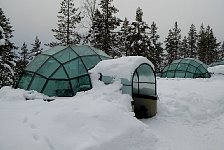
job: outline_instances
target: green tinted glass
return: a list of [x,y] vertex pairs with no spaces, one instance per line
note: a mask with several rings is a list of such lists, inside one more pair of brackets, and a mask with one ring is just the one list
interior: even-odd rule
[[86,71],[85,67],[82,62],[80,58],[78,58],[74,60],[65,64],[64,65],[65,68],[67,73],[71,79],[72,78],[77,77],[82,75],[87,74],[87,69]]
[[91,89],[91,85],[89,76],[87,74],[86,76],[80,77],[77,79],[78,85],[78,91],[83,91]]
[[68,77],[65,72],[64,68],[62,66],[58,69],[57,70],[53,75],[51,78],[54,79],[68,79]]
[[49,96],[73,96],[73,92],[71,91],[69,81],[57,80],[48,80],[48,82],[44,90],[43,89],[43,93]]
[[175,71],[167,71],[167,75],[165,75],[169,78],[174,78],[175,76]]
[[51,58],[46,62],[45,63],[40,69],[39,71],[38,69],[38,73],[48,78],[60,65],[55,59]]
[[56,58],[56,59],[62,63],[64,63],[73,59],[77,57],[78,57],[76,53],[75,55],[75,52],[70,48],[68,48],[60,52],[53,56]]
[[71,48],[80,56],[97,55],[96,54],[96,53],[87,46],[72,46]]
[[194,76],[194,74],[192,73],[186,72],[185,78],[193,78]]
[[142,95],[151,96],[155,96],[155,84],[145,83],[139,83],[139,94]]
[[30,90],[35,90],[39,92],[41,92],[42,89],[46,81],[46,79],[40,76],[36,75],[35,75],[31,85],[29,89]]
[[155,83],[155,78],[152,68],[147,65],[144,64],[140,66],[137,70],[139,77],[139,82],[150,82]]
[[100,60],[98,56],[88,56],[80,58],[82,59],[87,69],[93,68]]
[[24,73],[19,82],[18,87],[19,88],[27,90],[32,78],[33,74],[28,72],[24,72]]
[[198,68],[201,72],[202,73],[206,73],[207,71],[201,64]]
[[40,55],[36,56],[34,60],[30,62],[26,68],[24,69],[26,70],[34,72],[38,70],[40,68],[38,67],[42,67],[41,66],[49,57],[49,56],[38,54]]
[[175,76],[175,78],[184,78],[185,77],[185,73],[187,72],[183,71],[176,71]]
[[176,70],[176,69],[179,64],[172,64],[170,65],[168,70]]
[[176,70],[186,71],[188,67],[189,64],[185,64],[181,63],[177,66]]
[[196,69],[196,67],[191,65],[189,65],[187,69],[188,72],[195,73]]

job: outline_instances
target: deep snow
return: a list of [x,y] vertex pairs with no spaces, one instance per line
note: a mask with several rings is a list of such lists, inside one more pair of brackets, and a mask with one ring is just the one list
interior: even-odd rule
[[35,93],[31,97],[36,97],[36,100],[25,101],[24,94],[28,96],[27,91],[19,89],[12,89],[9,87],[3,87],[0,91],[0,150],[16,150],[14,149],[28,150],[32,149],[39,150],[121,150],[186,150],[223,150],[224,146],[223,140],[224,136],[224,76],[213,76],[212,78],[206,79],[164,79],[158,78],[158,95],[160,99],[158,102],[158,112],[157,116],[149,119],[137,120],[130,111],[131,110],[130,101],[132,100],[129,95],[121,94],[120,90],[121,86],[119,80],[110,85],[105,85],[94,77],[93,89],[86,92],[80,92],[75,97],[67,98],[56,98],[51,102],[46,102],[41,99],[43,95]]

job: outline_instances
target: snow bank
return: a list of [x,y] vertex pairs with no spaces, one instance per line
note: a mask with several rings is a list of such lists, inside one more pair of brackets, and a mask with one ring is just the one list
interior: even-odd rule
[[[123,150],[156,149],[157,140],[148,127],[134,117],[130,111],[131,107],[130,102],[132,99],[129,95],[121,94],[121,83],[117,81],[109,85],[105,85],[99,81],[94,81],[92,90],[78,93],[75,97],[67,98],[56,98],[56,100],[51,102],[47,102],[40,100],[23,101],[24,99],[21,95],[25,92],[22,90],[14,90],[10,88],[4,88],[0,90],[1,96],[8,97],[8,101],[0,101],[0,120],[2,120],[0,126],[0,149],[3,150],[27,149],[44,150],[60,150],[64,149],[69,150],[112,150],[119,149]],[[11,96],[10,93],[13,95],[18,95],[18,97]],[[11,100],[16,98],[18,101]],[[91,77],[95,79],[99,77]]]
[[208,70],[209,72],[217,75],[217,74],[221,74],[224,75],[224,65],[216,65],[218,66],[209,67]]
[[154,67],[152,63],[146,58],[141,56],[130,56],[126,57],[123,57],[115,59],[105,60],[98,63],[94,68],[89,71],[91,73],[100,73],[105,76],[110,76],[120,78],[124,78],[129,80],[130,82],[131,80],[131,78],[136,68],[140,65],[144,63],[149,64],[154,70]]

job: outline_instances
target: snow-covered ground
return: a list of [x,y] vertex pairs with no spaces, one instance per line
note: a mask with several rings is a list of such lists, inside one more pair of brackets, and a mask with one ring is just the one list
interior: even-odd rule
[[26,101],[23,95],[27,96],[27,91],[19,89],[12,89],[9,87],[3,87],[0,91],[0,150],[92,150],[224,150],[224,144],[224,76],[219,75],[208,79],[157,79],[158,83],[158,94],[160,99],[158,102],[158,113],[156,117],[148,119],[137,120],[130,111],[131,110],[130,101],[132,100],[130,96],[122,94],[120,90],[121,86],[119,80],[110,85],[105,85],[99,81],[95,80],[93,84],[94,88],[86,92],[80,92],[75,97],[67,98],[55,98],[55,101],[47,102],[42,100],[43,96],[36,93],[32,96],[35,100]]

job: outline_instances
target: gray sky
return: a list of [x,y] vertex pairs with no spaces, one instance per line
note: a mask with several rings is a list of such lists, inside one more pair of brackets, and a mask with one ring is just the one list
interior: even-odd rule
[[[205,26],[210,25],[212,29],[219,42],[224,41],[224,19],[221,17],[224,13],[223,6],[224,8],[224,0],[114,0],[113,4],[119,9],[119,13],[115,16],[122,18],[123,20],[126,16],[129,20],[133,21],[135,17],[135,13],[138,6],[142,8],[143,12],[143,18],[150,26],[153,20],[155,21],[158,27],[158,32],[161,37],[160,40],[162,42],[164,41],[169,29],[173,28],[175,20],[177,21],[179,26],[181,30],[182,37],[186,35],[189,30],[190,25],[194,24],[198,31],[202,22]],[[14,35],[13,41],[16,45],[20,47],[24,41],[29,45],[34,42],[35,37],[37,34],[42,43],[47,43],[55,39],[54,38],[51,29],[56,27],[57,19],[58,12],[60,8],[60,4],[61,0],[0,0],[0,6],[3,10],[8,19],[9,18],[14,30],[13,36]],[[77,5],[75,7],[80,7],[83,0],[74,0]]]

